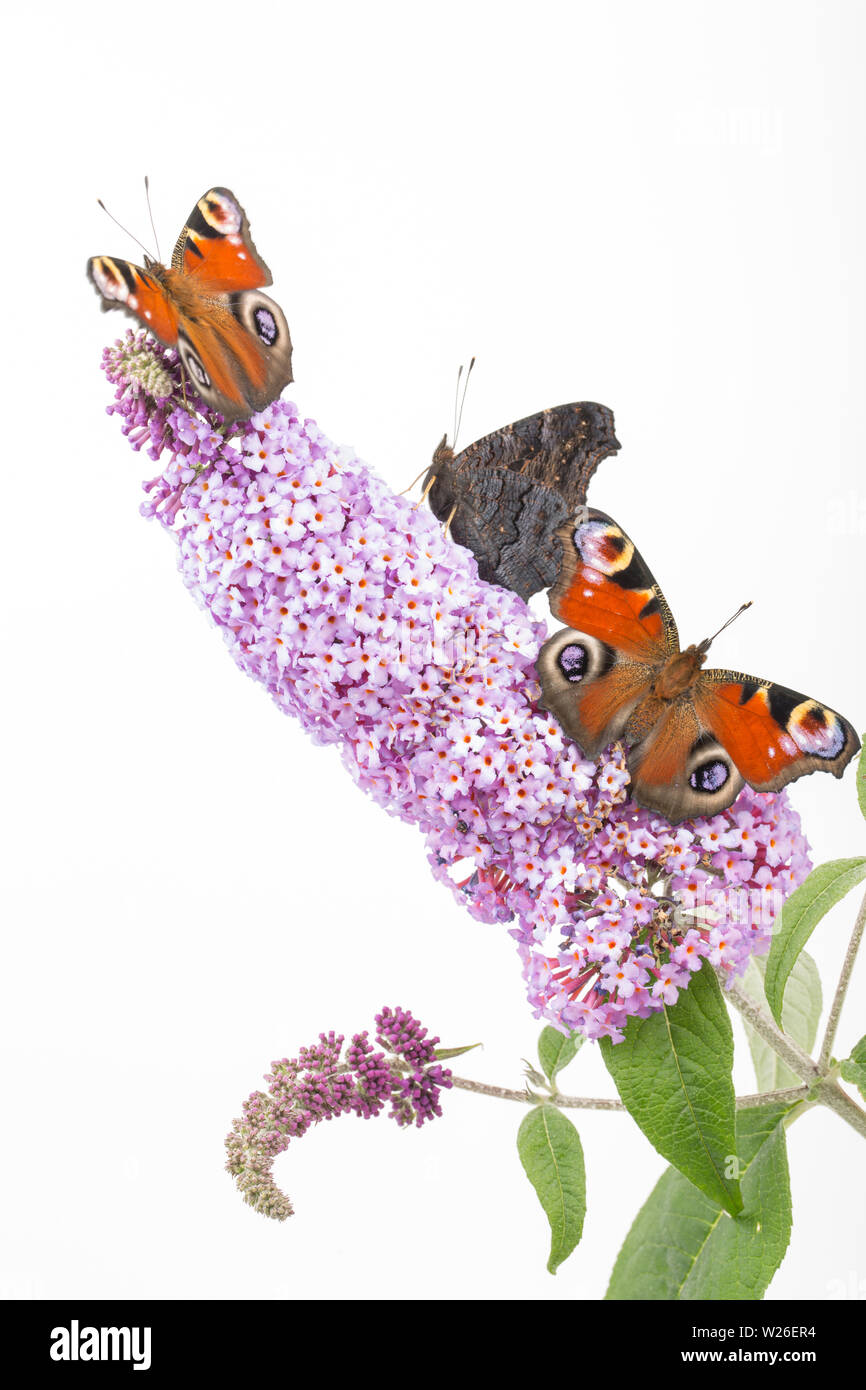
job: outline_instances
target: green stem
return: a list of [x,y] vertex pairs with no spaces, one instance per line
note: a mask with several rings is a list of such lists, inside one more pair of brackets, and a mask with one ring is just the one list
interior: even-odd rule
[[812,1098],[832,1110],[862,1135],[866,1139],[866,1112],[845,1093],[834,1080],[825,1077],[812,1091]]
[[[519,1091],[477,1082],[452,1075],[452,1085],[460,1089],[490,1096],[500,1099],[520,1102],[526,1104],[537,1104],[538,1097],[526,1090]],[[566,1096],[556,1093],[552,1098],[553,1103],[562,1108],[577,1108],[616,1111],[625,1111],[621,1101],[603,1098],[579,1097]]]
[[822,1104],[830,1108],[866,1139],[866,1112],[840,1088],[833,1077],[828,1076],[826,1067],[822,1070],[792,1039],[778,1028],[773,1019],[750,998],[738,983],[734,983],[725,990],[726,996],[792,1071],[807,1083],[810,1101]]
[[[537,1104],[540,1097],[528,1090],[519,1091],[478,1082],[452,1075],[452,1085],[459,1089],[525,1104]],[[809,1094],[809,1087],[805,1085],[752,1094],[736,1098],[737,1109],[745,1109],[776,1102],[793,1102],[805,1100]],[[551,1102],[561,1108],[572,1108],[617,1111],[621,1112],[626,1109],[621,1101],[607,1098],[569,1096],[555,1091],[551,1096]]]
[[772,1017],[751,998],[736,980],[730,985],[722,978],[725,996],[795,1074],[811,1086],[820,1079],[822,1074],[815,1062],[786,1034],[779,1029]]
[[735,1103],[737,1109],[755,1108],[766,1104],[795,1102],[806,1100],[809,1095],[809,1086],[804,1085],[796,1087],[782,1088],[777,1090],[737,1097]]
[[829,1066],[838,1023],[856,956],[866,925],[866,893],[864,895],[855,923],[831,1008],[829,1014],[824,1038],[819,1058],[819,1068],[825,1073]]

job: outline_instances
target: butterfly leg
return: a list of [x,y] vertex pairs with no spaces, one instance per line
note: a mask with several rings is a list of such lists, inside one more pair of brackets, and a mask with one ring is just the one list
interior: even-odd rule
[[452,507],[444,526],[444,535],[447,537],[455,514],[457,510],[458,505],[456,502]]
[[402,490],[396,495],[404,495],[409,492],[410,492],[420,478],[424,476],[428,469],[426,466],[412,481],[407,487]]
[[414,510],[418,510],[426,500],[428,495],[437,480],[435,474],[430,480],[423,492],[421,497],[414,507]]

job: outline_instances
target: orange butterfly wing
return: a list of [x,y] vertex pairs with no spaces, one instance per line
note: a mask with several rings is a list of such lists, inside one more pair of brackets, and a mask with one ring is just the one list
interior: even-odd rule
[[649,695],[654,676],[669,655],[680,650],[675,623],[662,593],[632,542],[612,519],[600,511],[581,507],[574,519],[556,531],[564,553],[561,573],[550,595],[551,610],[570,625],[551,637],[541,649],[537,664],[545,705],[588,756],[596,756],[606,744],[623,735],[632,717]]
[[688,691],[669,704],[652,697],[639,712],[648,726],[645,731],[628,728],[624,736],[630,741],[640,735],[631,745],[627,759],[631,782],[631,796],[639,804],[662,814],[673,824],[685,819],[715,815],[731,804],[742,789],[745,781],[727,749],[703,722]]
[[559,631],[542,646],[536,665],[542,688],[542,704],[557,720],[564,730],[589,757],[596,757],[607,744],[623,735],[633,713],[649,693],[652,680],[659,666],[636,661],[588,633],[568,628]]
[[558,579],[548,595],[552,612],[571,627],[605,641],[641,661],[656,662],[679,650],[677,629],[666,601],[646,564],[627,535],[608,515],[595,509],[580,508],[574,520],[565,524],[557,533],[563,548],[563,565]]
[[171,347],[177,342],[178,312],[157,274],[165,273],[162,267],[145,270],[127,261],[106,256],[99,256],[88,260],[87,273],[101,297],[103,311],[115,308],[122,308],[165,343]]
[[861,744],[853,726],[838,713],[814,700],[778,684],[727,670],[708,670],[701,673],[692,692],[697,715],[727,749],[744,779],[758,791],[777,791],[792,780],[816,770],[828,770],[839,778]]
[[247,216],[238,201],[227,188],[214,188],[205,193],[196,203],[178,239],[172,258],[172,270],[193,278],[202,292],[232,292],[263,287],[272,283],[272,276],[267,266],[259,255],[251,238]]

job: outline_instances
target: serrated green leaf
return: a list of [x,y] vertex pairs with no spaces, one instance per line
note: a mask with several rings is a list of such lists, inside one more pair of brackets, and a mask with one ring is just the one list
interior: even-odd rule
[[538,1046],[539,1059],[543,1070],[549,1082],[553,1083],[557,1074],[573,1059],[584,1040],[583,1035],[577,1034],[566,1035],[547,1025],[540,1035]]
[[551,1275],[571,1253],[581,1238],[586,1208],[585,1170],[582,1147],[577,1130],[568,1118],[553,1104],[542,1104],[530,1110],[523,1120],[518,1131],[517,1143],[520,1160],[547,1216],[551,1230],[551,1247],[547,1267]]
[[606,1299],[622,1300],[760,1299],[784,1256],[790,1238],[791,1208],[783,1117],[790,1107],[780,1104],[738,1111],[738,1160],[741,1167],[744,1210],[733,1218],[673,1168],[667,1169],[637,1216],[614,1265]]
[[[789,978],[785,993],[782,1014],[782,1027],[807,1053],[811,1053],[815,1040],[822,1007],[822,992],[817,966],[809,954],[804,951],[799,955]],[[792,1072],[763,1038],[744,1020],[759,1091],[769,1091],[803,1084],[801,1079]],[[763,982],[767,957],[751,957],[742,982],[745,991],[763,1008],[768,1008]]]
[[706,960],[676,1002],[645,1019],[630,1018],[621,1043],[602,1040],[601,1051],[624,1105],[657,1150],[713,1201],[735,1215],[742,1207],[738,1180],[725,1174],[729,1159],[736,1151],[735,1097],[731,1074],[733,1059],[733,1037],[729,1018],[715,974]]
[[813,870],[802,885],[796,889],[784,905],[775,930],[765,972],[764,984],[767,1001],[778,1025],[782,1026],[782,1009],[786,985],[794,964],[815,927],[831,907],[866,876],[866,858],[859,857],[831,861]]
[[861,752],[857,763],[856,782],[858,800],[862,815],[866,818],[866,732],[861,738]]

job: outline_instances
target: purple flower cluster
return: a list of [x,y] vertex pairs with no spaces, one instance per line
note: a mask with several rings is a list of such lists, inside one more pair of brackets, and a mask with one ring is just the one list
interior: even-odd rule
[[293,1213],[291,1203],[272,1178],[272,1166],[278,1155],[316,1123],[350,1112],[365,1119],[378,1115],[390,1102],[390,1116],[402,1126],[414,1124],[418,1127],[440,1113],[439,1096],[442,1088],[451,1088],[451,1072],[437,1064],[434,1047],[439,1038],[427,1039],[427,1030],[398,1006],[396,1011],[386,1007],[376,1017],[376,1038],[394,1059],[373,1050],[366,1030],[354,1036],[341,1061],[344,1036],[321,1033],[318,1044],[301,1048],[299,1057],[273,1062],[267,1093],[252,1092],[226,1139],[227,1166],[246,1202],[263,1214],[282,1221]]
[[810,868],[798,817],[784,797],[745,791],[725,814],[675,827],[630,802],[623,749],[614,743],[597,762],[588,761],[540,706],[534,660],[546,633],[517,595],[480,581],[472,554],[452,542],[432,514],[391,493],[372,471],[281,400],[250,420],[226,427],[211,413],[183,408],[173,354],[132,332],[104,360],[117,392],[110,411],[120,415],[132,444],[159,458],[163,470],[148,484],[144,514],[157,517],[176,537],[181,576],[222,632],[234,659],[320,742],[337,744],[354,779],[387,811],[420,826],[434,873],[481,921],[512,923],[534,1012],[561,1028],[620,1040],[623,1023],[673,1002],[705,956],[732,976],[743,973],[750,953],[767,951],[772,922],[785,898]]

